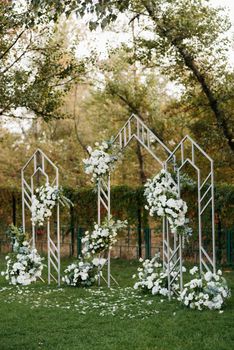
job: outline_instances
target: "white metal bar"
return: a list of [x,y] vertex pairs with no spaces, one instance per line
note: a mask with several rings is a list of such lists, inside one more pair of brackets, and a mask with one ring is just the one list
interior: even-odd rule
[[135,134],[134,136],[141,145],[146,148],[148,152],[152,155],[153,158],[157,160],[160,164],[162,166],[163,166],[163,162],[153,153],[151,149],[148,148],[146,144],[144,144]]
[[105,198],[108,202],[108,196],[104,190],[103,189],[102,187],[101,189],[101,193]]
[[203,195],[201,199],[201,203],[206,196],[208,192],[212,189],[212,185],[210,185]]
[[101,203],[108,212],[108,203],[107,205],[104,201],[100,196],[100,201]]
[[208,206],[212,200],[212,197],[211,197],[201,211],[201,216],[205,210]]
[[25,185],[31,194],[31,188],[28,184],[24,178],[23,179],[23,188]]
[[209,176],[210,178],[212,174],[210,173],[212,172],[210,172],[202,184],[200,188],[200,190],[201,190],[209,178]]
[[47,221],[47,247],[48,253],[47,251],[48,257],[48,283],[49,285],[51,281],[50,276],[51,278],[51,268],[50,264],[51,260],[50,255],[50,223],[48,219]]
[[98,182],[98,225],[100,225],[101,221],[101,212],[100,214],[101,210],[100,195],[100,179]]
[[[60,286],[60,277],[61,273],[60,268],[61,270],[60,261],[61,260],[60,253],[60,206],[58,202],[57,204],[57,248],[58,264],[57,262],[58,270],[58,286]],[[57,180],[58,182],[58,177]]]
[[126,131],[126,126],[123,131],[124,133],[124,145],[125,147],[127,142]]
[[201,261],[202,265],[206,268],[207,271],[210,271],[209,267],[207,265],[202,258]]
[[120,149],[124,148],[122,146],[122,133],[119,133],[119,141]]
[[53,247],[53,248],[56,252],[57,254],[58,250],[58,249],[52,239],[50,237],[50,243]]
[[[50,258],[50,262],[57,273],[58,275],[58,267],[55,263],[51,257]],[[57,283],[57,278],[56,281]],[[57,261],[56,260],[56,262],[57,262]]]
[[131,138],[131,124],[129,120],[128,125],[128,143]]
[[200,169],[197,174],[198,174],[198,180],[197,184],[198,192],[198,223],[199,241],[199,258],[200,272],[202,272],[202,265],[201,260],[202,256],[201,255],[202,237],[202,229],[201,224],[202,226],[201,217],[201,204],[200,195],[201,197],[200,188]]
[[213,262],[209,256],[208,254],[202,246],[201,248],[202,252],[205,256],[213,268]]
[[212,240],[213,258],[213,273],[216,273],[216,257],[215,240],[215,212],[214,195],[214,175],[213,164],[213,160],[211,163],[211,183],[212,187],[211,189],[212,195],[211,193],[212,201],[211,207],[212,213]]

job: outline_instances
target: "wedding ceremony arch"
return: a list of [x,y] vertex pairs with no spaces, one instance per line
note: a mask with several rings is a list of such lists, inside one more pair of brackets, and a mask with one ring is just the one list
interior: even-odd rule
[[[46,183],[53,186],[59,187],[59,173],[58,168],[45,154],[41,149],[37,149],[22,168],[21,173],[22,195],[22,223],[24,234],[26,231],[26,221],[27,217],[30,218],[30,224],[27,225],[31,227],[31,235],[32,233],[31,242],[32,248],[36,248],[36,225],[33,224],[32,220],[32,212],[31,208],[32,204],[32,197],[35,193],[36,188],[41,184],[45,185]],[[52,279],[60,286],[60,208],[59,201],[56,205],[56,224],[54,228],[56,239],[53,239],[50,219],[47,219],[46,224],[47,243],[48,265],[48,284],[50,284]]]
[[[213,161],[199,145],[188,136],[183,139],[176,148],[172,151],[152,132],[138,116],[132,114],[122,128],[120,129],[115,138],[113,144],[117,146],[121,152],[128,146],[131,140],[135,139],[154,159],[164,170],[169,171],[175,175],[176,179],[175,183],[178,189],[178,194],[180,197],[181,191],[180,176],[183,168],[187,163],[195,169],[197,176],[197,182],[198,232],[199,260],[200,272],[204,269],[215,273],[216,269],[215,262],[215,234],[214,211],[214,186]],[[164,271],[166,271],[168,279],[168,283],[169,299],[171,295],[170,288],[175,279],[179,276],[180,280],[180,290],[183,291],[183,273],[182,269],[183,259],[182,253],[183,247],[183,238],[175,233],[173,234],[169,230],[168,220],[164,217],[162,221],[162,244],[163,250],[162,255]],[[98,209],[98,224],[100,225],[102,220],[102,216],[107,216],[108,220],[111,218],[111,173],[105,178],[102,177],[98,179],[98,191],[97,195]],[[203,237],[209,233],[203,231],[202,220],[204,212],[209,208],[211,211],[211,229],[212,251],[208,253],[203,244]],[[198,156],[203,158],[208,162],[209,168],[208,174],[200,167],[197,161]],[[107,263],[107,283],[109,288],[111,283],[110,260],[110,251],[109,249]],[[191,151],[188,156],[184,146],[187,142]],[[173,270],[175,272],[174,277],[170,277]]]

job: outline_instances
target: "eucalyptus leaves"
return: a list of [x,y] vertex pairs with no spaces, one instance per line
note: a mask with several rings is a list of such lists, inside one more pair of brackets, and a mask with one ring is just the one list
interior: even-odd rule
[[178,197],[178,190],[170,174],[164,170],[160,170],[162,171],[152,179],[149,179],[145,185],[145,189],[144,194],[146,198],[147,202],[146,209],[149,210],[149,214],[152,216],[156,215],[162,217],[166,217],[169,223],[172,233],[176,233],[183,236],[187,237],[191,235],[192,231],[187,225],[188,221],[190,221],[186,218],[187,208],[187,203]]

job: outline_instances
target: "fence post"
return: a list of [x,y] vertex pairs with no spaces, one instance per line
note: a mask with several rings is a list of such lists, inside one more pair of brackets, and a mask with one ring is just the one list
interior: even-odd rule
[[74,254],[75,240],[75,235],[74,214],[74,208],[72,205],[70,208],[70,222],[71,238],[71,256],[75,255]]
[[144,229],[144,233],[145,245],[145,258],[150,259],[151,259],[151,229],[148,227]]
[[81,256],[82,254],[82,242],[81,242],[83,234],[84,229],[82,227],[78,227],[77,234],[77,257]]

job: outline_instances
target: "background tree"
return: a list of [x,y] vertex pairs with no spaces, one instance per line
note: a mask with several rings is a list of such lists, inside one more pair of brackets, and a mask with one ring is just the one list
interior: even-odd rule
[[[212,8],[208,0],[138,0],[116,1],[111,2],[107,0],[99,1],[86,0],[82,2],[78,1],[69,1],[65,3],[61,1],[52,1],[47,5],[48,11],[51,6],[56,6],[56,13],[66,10],[67,15],[73,11],[82,16],[88,12],[96,14],[89,23],[92,30],[100,26],[104,28],[118,17],[118,13],[126,13],[138,19],[143,28],[151,33],[151,39],[145,38],[139,38],[142,59],[157,65],[172,79],[178,81],[184,85],[188,93],[192,94],[197,85],[211,111],[217,127],[220,133],[220,137],[224,138],[230,149],[234,153],[233,113],[227,107],[232,99],[231,85],[233,89],[233,72],[228,69],[227,53],[228,47],[228,37],[226,33],[230,27],[230,22],[220,8]],[[32,1],[35,11],[40,4],[46,4],[44,0]]]

